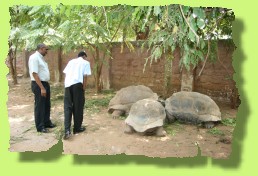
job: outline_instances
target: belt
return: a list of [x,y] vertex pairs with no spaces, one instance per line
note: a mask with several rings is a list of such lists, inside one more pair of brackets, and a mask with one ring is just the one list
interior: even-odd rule
[[[40,81],[43,83],[49,83],[46,81]],[[33,83],[36,83],[36,81],[32,80]]]

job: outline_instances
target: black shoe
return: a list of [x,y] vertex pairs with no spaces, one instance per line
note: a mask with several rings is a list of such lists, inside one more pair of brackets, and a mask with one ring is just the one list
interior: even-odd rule
[[44,128],[40,130],[36,130],[39,132],[42,133],[48,133],[49,131],[45,128]]
[[63,139],[66,140],[70,138],[71,137],[71,133],[72,132],[68,131],[67,132],[66,131]]
[[74,134],[79,133],[80,133],[86,130],[86,128],[85,127],[81,127],[78,129],[74,129],[73,132]]
[[51,122],[49,125],[45,125],[45,128],[53,128],[57,126]]

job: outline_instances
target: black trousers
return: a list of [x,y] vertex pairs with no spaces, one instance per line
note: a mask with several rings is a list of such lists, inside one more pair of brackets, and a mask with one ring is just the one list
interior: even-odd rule
[[71,123],[72,117],[73,115],[74,126],[74,130],[80,129],[83,121],[83,112],[85,100],[83,87],[82,83],[78,83],[66,88],[65,87],[64,104],[64,120],[65,132],[70,131],[71,129]]
[[51,107],[50,100],[50,87],[48,82],[46,82],[42,81],[42,84],[46,90],[46,97],[41,96],[41,90],[40,88],[35,81],[32,81],[31,83],[31,87],[32,91],[34,94],[34,113],[35,123],[37,131],[41,131],[44,128],[51,123],[50,118],[50,111]]

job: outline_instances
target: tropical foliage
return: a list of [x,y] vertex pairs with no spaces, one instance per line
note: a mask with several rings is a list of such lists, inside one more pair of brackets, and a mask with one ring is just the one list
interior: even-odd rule
[[[214,60],[216,53],[216,49],[212,49],[214,41],[224,38],[231,38],[232,34],[232,23],[234,20],[234,14],[232,10],[221,8],[190,7],[179,5],[155,6],[133,6],[121,5],[101,7],[82,5],[68,6],[60,4],[54,9],[47,5],[30,7],[21,5],[10,7],[10,19],[11,30],[9,40],[9,61],[13,68],[12,74],[15,75],[15,60],[17,50],[30,50],[34,49],[37,43],[43,42],[62,52],[68,52],[75,49],[82,48],[87,48],[92,54],[94,61],[94,74],[97,92],[101,91],[101,72],[103,65],[111,57],[110,50],[113,43],[118,41],[122,43],[121,52],[125,46],[133,50],[133,46],[130,42],[140,38],[135,37],[141,33],[145,33],[143,47],[148,48],[150,52],[149,58],[146,58],[146,63],[160,59],[163,54],[167,60],[165,63],[170,66],[166,69],[171,72],[173,55],[174,50],[178,47],[180,48],[181,57],[180,64],[188,69],[192,66],[194,67],[201,62],[206,62],[209,58]],[[59,61],[63,60],[60,53]],[[59,73],[61,68],[58,67]]]
[[211,50],[211,40],[215,41],[219,39],[228,38],[232,38],[232,23],[234,20],[234,14],[232,10],[221,8],[215,8],[191,7],[179,5],[169,5],[167,6],[141,7],[138,8],[139,16],[143,16],[142,20],[146,22],[142,25],[148,25],[150,33],[148,39],[145,43],[151,51],[151,55],[149,57],[150,61],[159,59],[163,53],[172,54],[177,46],[181,48],[181,64],[182,65],[189,69],[191,65],[195,66],[209,56],[211,53],[217,50]]

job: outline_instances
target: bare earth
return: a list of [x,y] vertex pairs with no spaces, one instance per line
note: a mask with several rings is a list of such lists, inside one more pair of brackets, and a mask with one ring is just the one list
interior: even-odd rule
[[[127,155],[144,155],[150,157],[193,157],[198,155],[198,150],[201,150],[201,156],[208,156],[214,158],[218,158],[225,159],[229,157],[231,153],[231,144],[234,127],[221,124],[217,125],[215,129],[218,133],[209,133],[209,129],[206,129],[192,125],[181,124],[177,123],[171,124],[165,127],[168,134],[164,137],[144,136],[137,134],[133,134],[129,135],[124,133],[124,119],[114,119],[107,112],[107,107],[102,107],[96,112],[85,108],[83,125],[86,126],[86,131],[80,134],[73,135],[70,140],[62,140],[63,134],[63,121],[64,117],[63,110],[63,85],[51,85],[51,100],[52,105],[51,110],[51,118],[54,123],[58,125],[55,129],[50,129],[50,133],[44,134],[37,133],[34,124],[34,96],[31,91],[29,78],[19,78],[19,84],[14,86],[9,79],[9,89],[7,106],[8,108],[8,117],[10,125],[10,146],[9,150],[12,152],[20,152],[31,151],[35,152],[46,151],[56,144],[60,139],[63,143],[63,154],[96,155],[114,155],[124,153]],[[222,118],[235,118],[237,111],[230,108],[229,104],[223,103],[218,103],[222,113]],[[103,94],[97,95],[89,90],[86,95],[86,101],[95,98],[103,98]]]

